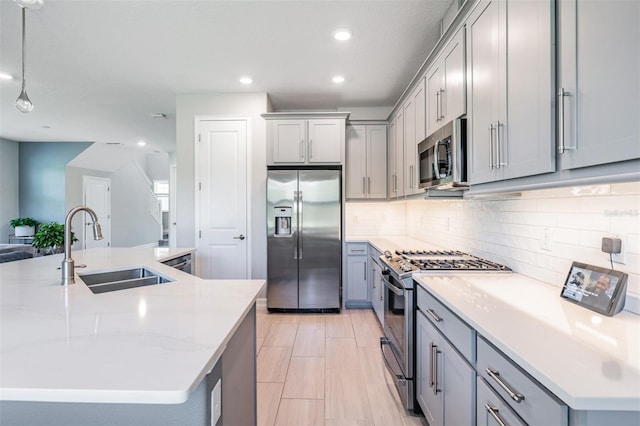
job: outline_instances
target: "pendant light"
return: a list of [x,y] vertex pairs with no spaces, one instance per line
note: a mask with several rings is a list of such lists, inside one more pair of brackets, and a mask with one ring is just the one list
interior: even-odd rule
[[19,96],[14,103],[15,107],[21,112],[26,113],[33,111],[33,105],[26,92],[25,66],[26,58],[26,18],[25,20],[26,12],[26,8],[33,9],[38,9],[43,5],[43,0],[14,0],[22,9],[22,82],[21,91]]

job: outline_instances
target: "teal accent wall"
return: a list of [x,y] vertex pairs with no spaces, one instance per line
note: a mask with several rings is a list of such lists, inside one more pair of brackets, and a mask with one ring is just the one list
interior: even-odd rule
[[66,216],[65,206],[65,176],[67,163],[90,146],[93,142],[20,142],[19,147],[19,211],[20,217],[32,217],[40,222],[47,222],[56,221],[62,224]]

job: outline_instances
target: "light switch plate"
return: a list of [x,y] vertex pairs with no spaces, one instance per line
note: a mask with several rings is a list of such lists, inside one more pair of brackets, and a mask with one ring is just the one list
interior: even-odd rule
[[215,426],[217,423],[221,415],[221,379],[219,379],[213,389],[211,393],[211,426]]

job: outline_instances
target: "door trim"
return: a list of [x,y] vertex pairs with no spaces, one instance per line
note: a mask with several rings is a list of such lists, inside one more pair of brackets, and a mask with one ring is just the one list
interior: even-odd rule
[[[111,186],[111,179],[109,178],[95,176],[89,175],[82,175],[82,204],[86,206],[87,179],[99,180],[107,182],[109,190]],[[108,219],[107,234],[102,236],[107,242],[109,247],[111,247],[111,232],[112,222],[111,217],[112,213],[111,196],[110,189],[108,192]],[[87,249],[86,245],[87,241],[87,235],[86,228],[83,215],[82,218],[82,248]]]
[[[200,146],[198,139],[198,130],[200,122],[211,121],[241,121],[245,122],[246,130],[246,154],[247,176],[246,199],[247,212],[246,227],[248,236],[246,245],[247,273],[247,279],[252,279],[252,253],[253,239],[252,218],[251,214],[252,210],[251,198],[252,188],[252,165],[251,161],[252,155],[252,145],[251,118],[242,116],[196,115],[194,118],[193,136],[194,150],[194,179],[193,183],[194,187],[194,213],[195,217],[194,224],[194,247],[198,246],[200,226],[200,207],[199,184],[200,168],[198,160],[200,152]],[[195,275],[200,276],[200,266],[202,262],[196,262]]]

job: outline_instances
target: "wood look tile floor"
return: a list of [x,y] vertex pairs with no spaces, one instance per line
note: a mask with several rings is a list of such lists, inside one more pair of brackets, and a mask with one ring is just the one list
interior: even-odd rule
[[295,426],[318,425],[385,425],[394,426],[423,424],[420,417],[409,416],[403,408],[380,353],[379,342],[382,331],[371,309],[344,310],[339,314],[290,314],[268,313],[264,306],[257,306],[257,379],[258,425],[290,425]]

